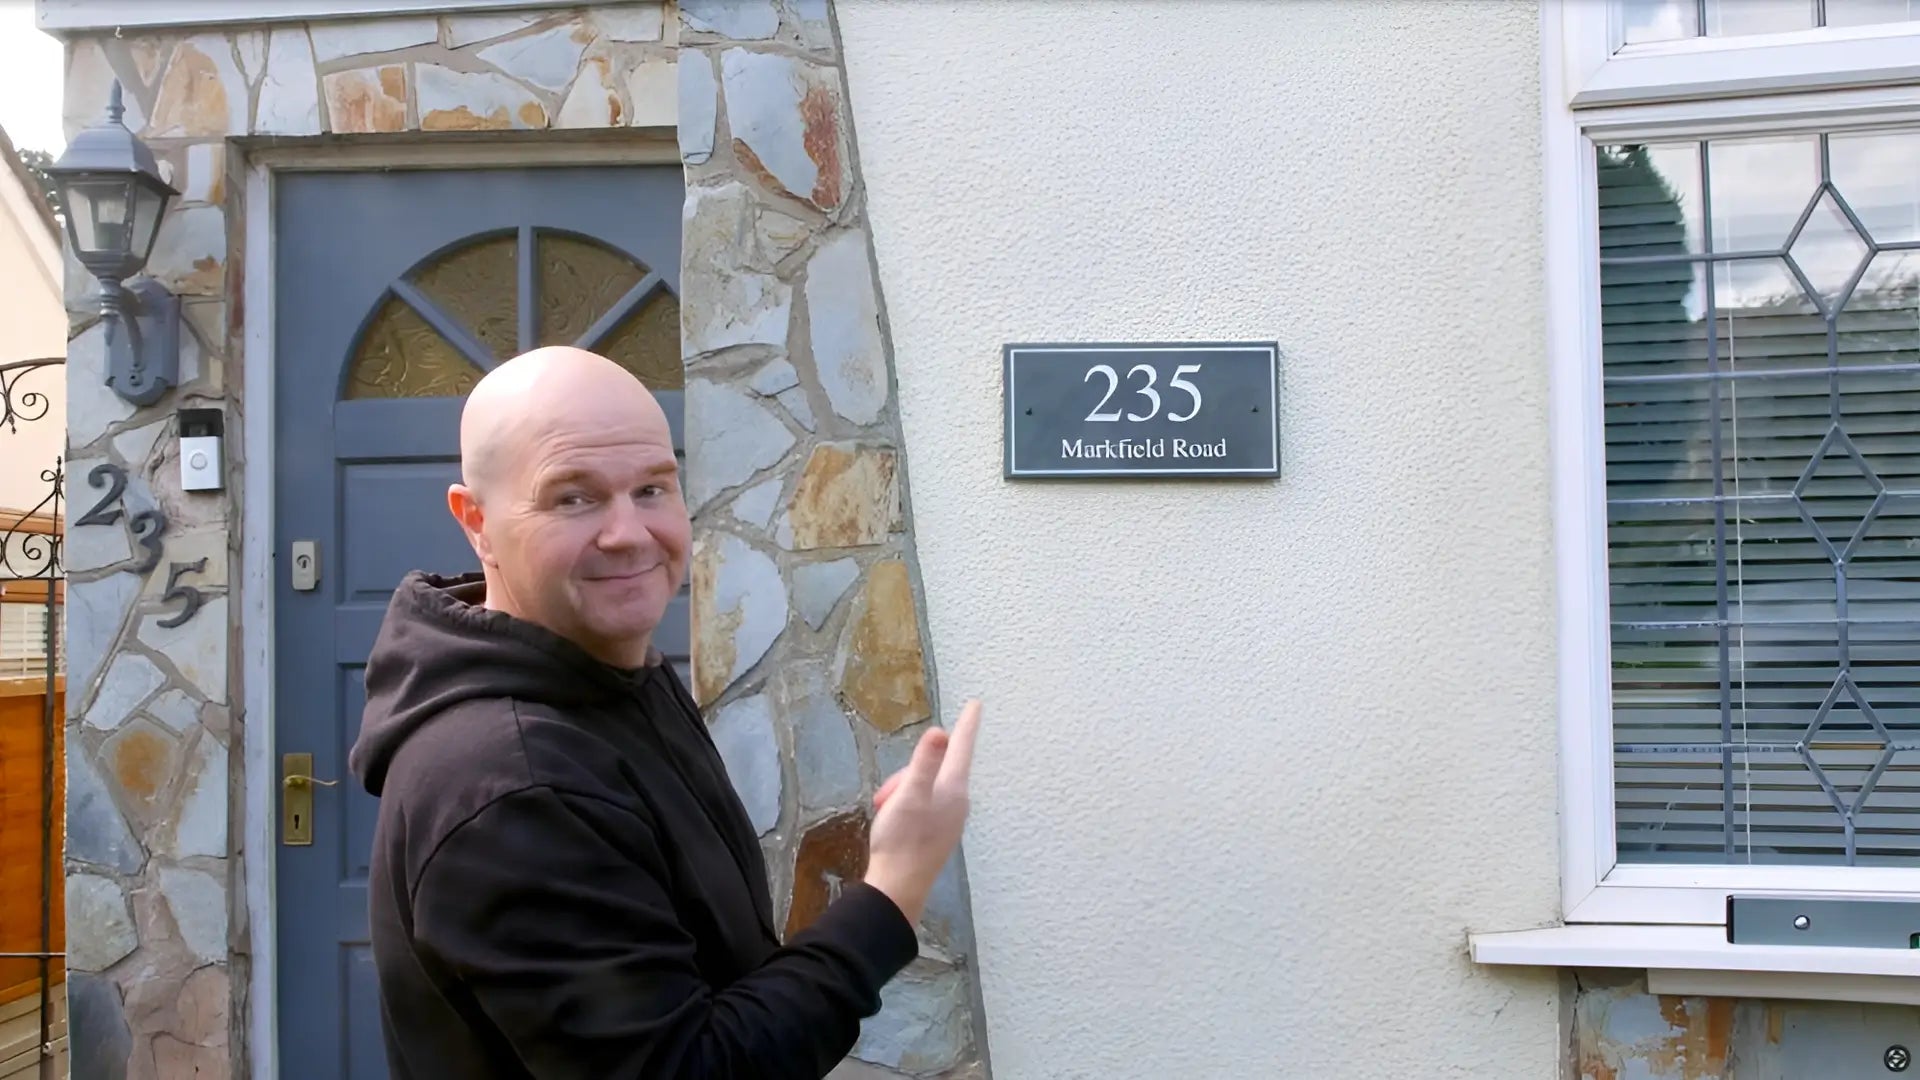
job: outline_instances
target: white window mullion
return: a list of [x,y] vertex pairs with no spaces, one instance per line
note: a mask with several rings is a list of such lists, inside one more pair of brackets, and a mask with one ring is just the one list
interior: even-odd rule
[[1680,138],[1710,139],[1840,130],[1845,128],[1920,121],[1920,83],[1911,85],[1867,90],[1831,91],[1731,99],[1711,102],[1664,103],[1585,110],[1573,114],[1569,122],[1592,143],[1646,142]]

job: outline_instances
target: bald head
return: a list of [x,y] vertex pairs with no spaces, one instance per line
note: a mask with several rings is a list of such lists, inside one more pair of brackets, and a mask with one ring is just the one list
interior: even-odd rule
[[632,669],[646,662],[652,634],[685,579],[691,536],[667,416],[637,377],[606,358],[577,348],[559,346],[534,349],[499,366],[481,380],[466,400],[461,419],[462,482],[449,487],[447,504],[479,556],[486,577],[486,606],[548,628],[608,663]]
[[549,346],[528,351],[499,365],[479,381],[464,404],[459,432],[463,483],[479,492],[499,481],[507,464],[523,460],[529,443],[571,427],[587,427],[607,421],[670,440],[665,414],[649,390],[632,374],[604,356],[570,346]]

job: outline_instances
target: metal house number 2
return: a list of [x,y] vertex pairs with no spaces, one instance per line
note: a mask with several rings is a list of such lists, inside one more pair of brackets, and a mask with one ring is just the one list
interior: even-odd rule
[[[114,525],[124,513],[122,498],[128,483],[126,471],[113,463],[101,463],[88,472],[88,486],[97,489],[105,487],[107,492],[87,512],[74,522],[75,527],[94,525]],[[203,557],[194,562],[171,562],[162,603],[180,602],[181,606],[174,614],[157,622],[160,627],[171,629],[182,625],[191,619],[205,603],[205,596],[198,588],[178,584],[184,574],[204,572],[207,560]],[[155,569],[163,557],[162,538],[166,529],[165,517],[156,508],[133,514],[129,522],[137,544],[144,552],[141,561],[128,569],[139,577]]]

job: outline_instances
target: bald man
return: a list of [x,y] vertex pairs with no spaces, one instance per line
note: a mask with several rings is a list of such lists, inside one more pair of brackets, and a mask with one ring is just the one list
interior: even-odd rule
[[506,362],[482,379],[465,404],[460,431],[462,476],[446,500],[482,564],[478,574],[449,578],[413,572],[398,587],[366,668],[367,707],[350,765],[380,804],[369,875],[371,933],[390,1068],[396,1080],[763,1078],[820,1079],[845,1057],[888,981],[917,954],[915,924],[963,829],[977,705],[970,703],[950,732],[930,730],[905,768],[876,793],[868,866],[809,928],[783,944],[775,931],[767,875],[756,835],[688,692],[652,644],[652,635],[686,576],[691,534],[666,418],[648,390],[617,364],[574,348],[543,348]]

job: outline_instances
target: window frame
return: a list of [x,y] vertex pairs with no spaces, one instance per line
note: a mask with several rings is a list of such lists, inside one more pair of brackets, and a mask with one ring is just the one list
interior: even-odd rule
[[[1621,0],[1544,0],[1542,85],[1544,181],[1543,197],[1558,634],[1562,915],[1567,924],[1723,926],[1727,896],[1812,893],[1920,898],[1920,868],[1623,864],[1616,860],[1605,462],[1600,349],[1600,276],[1595,146],[1606,143],[1838,130],[1920,120],[1920,22],[1619,48]],[[1903,65],[1883,64],[1888,43],[1901,43]],[[1896,66],[1904,84],[1885,85]]]
[[1756,94],[1897,85],[1920,79],[1920,21],[1823,28],[1759,35],[1704,37],[1626,45],[1623,0],[1547,0],[1542,6],[1559,9],[1561,30],[1544,38],[1549,54],[1558,48],[1565,75],[1561,91],[1565,104],[1576,109],[1667,101],[1696,101]]

